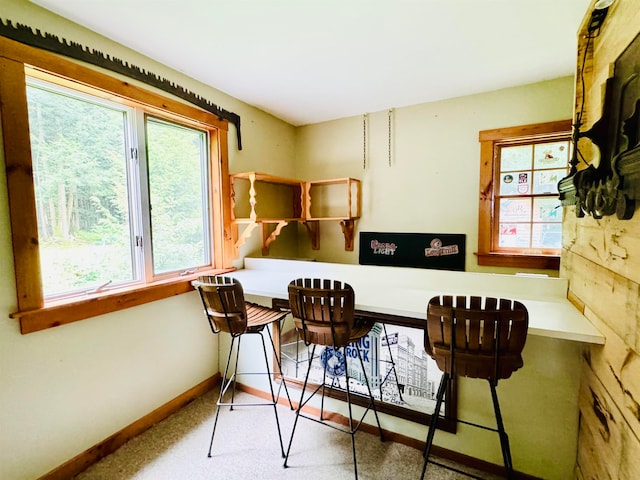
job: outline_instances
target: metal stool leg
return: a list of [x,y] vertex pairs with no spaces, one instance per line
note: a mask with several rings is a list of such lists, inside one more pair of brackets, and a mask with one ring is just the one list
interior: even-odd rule
[[385,442],[384,441],[384,436],[379,419],[377,409],[375,405],[375,401],[371,390],[367,374],[365,369],[359,344],[357,342],[356,347],[360,361],[362,370],[366,385],[369,396],[371,408],[373,409],[376,421],[379,431],[381,441]]
[[220,390],[217,402],[216,403],[216,411],[214,419],[214,423],[208,453],[208,457],[211,457],[212,447],[216,428],[220,410],[223,396],[232,380],[235,381],[235,371],[232,379],[228,379],[227,377],[233,351],[233,347],[235,342],[236,337],[232,337],[227,360],[224,373],[220,387]]
[[349,377],[348,358],[346,350],[346,347],[342,347],[345,365],[345,372],[346,388],[347,400],[349,416],[349,432],[351,436],[352,450],[353,459],[354,465],[354,470],[355,480],[359,479],[358,478],[357,467],[357,463],[355,441],[355,433],[353,425],[353,420],[351,398],[351,394],[349,384]]
[[[235,360],[234,372],[232,378],[233,378],[232,391],[230,410],[233,410],[233,404],[235,399],[236,385],[236,373],[238,370],[238,362],[241,344],[242,336],[237,336],[238,342],[236,351]],[[233,341],[232,343],[231,349],[233,346]],[[233,337],[235,341],[236,337]]]
[[[326,385],[327,367],[326,362],[323,366],[322,392],[321,399],[321,405],[320,409],[319,418],[322,422],[324,419],[324,403],[326,391]],[[332,379],[330,387],[330,392],[333,388],[335,378]],[[311,368],[312,358],[309,364],[309,369]],[[331,347],[325,347],[325,352],[327,348],[333,348]]]
[[430,424],[426,441],[425,449],[423,454],[424,458],[423,466],[421,476],[421,480],[424,478],[429,461],[429,457],[433,442],[438,418],[445,392],[450,378],[448,373],[443,373],[437,394],[435,409],[431,417]]
[[266,346],[265,340],[262,332],[260,332],[260,337],[262,341],[263,350],[266,370],[265,370],[270,390],[271,395],[278,434],[282,457],[284,458],[285,454],[284,449],[281,430],[277,410],[277,399],[274,391],[270,373],[269,362]]
[[278,371],[280,375],[280,385],[279,385],[277,398],[279,399],[280,393],[281,388],[284,387],[285,393],[291,409],[292,410],[294,409],[292,401],[285,381],[284,375],[282,372],[282,367],[278,352],[276,350],[275,343],[272,336],[271,332],[267,326],[267,331],[270,341],[274,355],[274,358],[278,367]]
[[514,478],[513,468],[508,436],[505,430],[500,410],[495,384],[489,380],[497,425],[505,468],[507,473],[507,478],[510,480]]
[[315,352],[316,345],[313,345],[312,354],[309,360],[307,373],[304,380],[299,403],[296,409],[296,414],[287,450],[285,456],[283,467],[288,467],[287,463],[295,432],[301,410],[304,404],[304,395],[308,384],[308,380],[311,369],[311,362],[314,356]]

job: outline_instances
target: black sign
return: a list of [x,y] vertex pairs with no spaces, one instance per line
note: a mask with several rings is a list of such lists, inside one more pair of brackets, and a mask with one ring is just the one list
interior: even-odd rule
[[466,236],[461,234],[402,233],[360,232],[359,264],[366,265],[395,266],[446,270],[465,271],[465,244]]

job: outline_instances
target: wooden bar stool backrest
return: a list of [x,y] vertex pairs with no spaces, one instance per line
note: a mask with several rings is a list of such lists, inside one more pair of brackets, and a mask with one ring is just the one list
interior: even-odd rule
[[435,360],[442,371],[461,376],[486,379],[495,382],[510,377],[513,372],[523,366],[521,353],[525,344],[528,326],[528,313],[526,307],[518,301],[490,297],[466,296],[435,296],[429,302],[427,312],[427,326],[424,337],[424,346],[427,353]]
[[330,346],[338,348],[348,345],[352,340],[352,331],[354,323],[354,291],[349,284],[333,280],[301,278],[292,281],[288,287],[290,308],[299,337],[307,345],[312,344]]
[[193,286],[199,291],[211,329],[215,334],[221,331],[229,333],[233,336],[241,335],[247,331],[247,312],[242,285],[235,278],[222,276],[200,276],[197,281],[193,282]]

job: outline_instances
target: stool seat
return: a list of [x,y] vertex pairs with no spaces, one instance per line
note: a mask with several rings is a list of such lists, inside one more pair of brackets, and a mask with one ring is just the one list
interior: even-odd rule
[[[358,479],[355,440],[355,434],[369,411],[373,410],[381,439],[384,440],[382,431],[358,341],[370,332],[375,323],[372,319],[355,319],[354,301],[354,291],[350,285],[334,280],[301,278],[292,281],[288,286],[289,304],[299,338],[308,346],[312,348],[291,435],[284,462],[286,468],[299,417],[303,417],[321,423],[325,423],[323,408],[324,404],[326,377],[332,376],[328,389],[336,388],[336,377],[345,376],[345,386],[349,415],[349,430],[332,427],[351,435],[355,478]],[[347,351],[348,345],[357,352],[368,397],[368,402],[360,420],[355,424],[352,413],[352,395],[356,394],[350,385],[350,370]],[[316,359],[315,350],[317,346],[324,346],[323,355],[320,355],[323,371],[322,384],[317,386],[306,396],[312,362]],[[322,397],[319,418],[313,417],[302,412],[303,407],[320,390]],[[329,357],[336,363],[328,373]]]
[[436,407],[431,419],[424,450],[423,479],[427,468],[440,410],[445,393],[449,389],[450,383],[457,376],[487,380],[491,390],[497,429],[466,422],[465,423],[494,431],[499,434],[503,458],[508,478],[513,478],[513,468],[508,438],[503,425],[496,389],[499,380],[508,378],[524,365],[521,353],[525,345],[528,327],[528,313],[526,308],[521,302],[491,297],[442,295],[431,298],[427,308],[427,320],[424,335],[424,349],[436,362],[443,374],[436,398]]
[[[221,406],[228,406],[232,409],[237,406],[271,406],[274,412],[282,457],[285,453],[277,410],[277,406],[280,390],[276,396],[271,379],[277,374],[271,371],[263,333],[266,331],[270,340],[272,355],[278,366],[277,375],[281,373],[280,362],[271,333],[268,326],[284,319],[288,312],[262,306],[245,301],[242,285],[235,278],[222,276],[202,276],[191,283],[199,293],[211,330],[214,334],[225,332],[231,335],[231,342],[217,402],[214,422],[208,454],[211,457],[215,433]],[[235,401],[236,378],[240,375],[263,375],[267,380],[271,395],[270,401],[253,403],[241,403]],[[239,372],[237,368],[242,336],[248,334],[260,334],[265,364],[265,372]],[[293,407],[284,378],[281,375],[280,380],[291,408]],[[236,342],[235,369],[229,377],[229,371]],[[232,395],[230,402],[223,402],[223,395],[232,387]]]

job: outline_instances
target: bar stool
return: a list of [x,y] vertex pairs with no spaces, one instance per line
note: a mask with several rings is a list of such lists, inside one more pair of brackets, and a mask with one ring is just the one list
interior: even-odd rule
[[[288,313],[254,304],[245,301],[242,285],[235,278],[222,276],[202,276],[191,283],[199,292],[212,333],[226,332],[231,335],[231,342],[217,402],[214,422],[208,454],[210,458],[221,406],[229,406],[231,411],[235,406],[273,406],[282,457],[285,455],[277,409],[280,390],[283,386],[292,411],[293,405],[290,398],[284,378],[280,378],[281,382],[276,396],[272,382],[272,376],[276,374],[270,370],[266,346],[263,333],[266,331],[270,340],[273,356],[278,366],[278,374],[281,373],[279,358],[268,326],[284,319]],[[235,402],[236,379],[240,375],[263,375],[267,377],[271,395],[271,401],[250,403],[250,402]],[[264,372],[238,372],[238,360],[240,352],[241,337],[246,334],[256,334],[260,335],[266,368]],[[228,377],[229,370],[236,341],[237,345],[233,373]],[[225,403],[222,398],[231,386],[232,390],[231,400]]]
[[487,380],[490,387],[496,421],[497,429],[464,421],[456,418],[455,421],[499,433],[500,442],[507,478],[514,479],[514,474],[508,436],[505,431],[499,405],[496,389],[499,380],[509,378],[511,374],[523,366],[522,351],[526,340],[528,325],[528,312],[524,305],[517,301],[488,297],[484,298],[475,296],[435,296],[429,301],[427,311],[427,321],[424,336],[424,349],[436,362],[443,374],[437,394],[435,410],[431,418],[424,453],[424,461],[421,478],[424,478],[428,463],[438,463],[429,459],[438,417],[445,393],[456,376],[483,379]]
[[[308,346],[312,349],[304,382],[284,463],[286,467],[299,417],[303,417],[329,426],[335,429],[351,435],[355,478],[358,479],[355,441],[355,434],[369,411],[373,409],[381,440],[384,439],[377,412],[358,341],[368,334],[375,322],[373,320],[361,319],[356,322],[354,318],[354,291],[350,285],[338,281],[315,279],[296,279],[288,285],[289,303],[299,337]],[[326,423],[323,417],[325,391],[327,382],[327,374],[332,378],[328,389],[343,388],[336,381],[337,377],[344,377],[349,416],[349,426],[348,430]],[[353,391],[350,385],[350,367],[347,361],[355,348],[357,353],[368,398],[364,413],[358,422],[354,422],[352,411],[352,396],[363,395]],[[314,387],[305,400],[309,378],[317,345],[326,346],[319,357],[323,367],[322,383]],[[320,389],[322,394],[320,413],[318,418],[303,413],[302,409]]]

